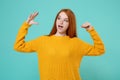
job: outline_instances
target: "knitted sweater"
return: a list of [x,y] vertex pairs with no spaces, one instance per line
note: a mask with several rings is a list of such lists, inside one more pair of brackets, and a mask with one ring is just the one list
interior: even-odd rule
[[81,80],[80,74],[79,71],[81,61],[84,55],[85,56],[95,56],[103,54],[105,50],[104,47],[104,45],[102,41],[97,33],[93,27],[91,30],[85,30],[90,33],[92,40],[93,38],[94,44],[95,45],[88,44],[90,43],[85,42],[79,38],[77,37],[71,38],[68,36],[59,36],[51,35],[53,36],[48,36],[42,35],[44,36],[39,36],[38,38],[28,41],[25,42],[25,37],[28,31],[28,29],[31,25],[27,24],[29,23],[24,22],[21,27],[16,38],[15,44],[14,45],[14,49],[17,51],[29,53],[27,52],[36,52],[38,56],[39,69],[40,75],[40,80]]

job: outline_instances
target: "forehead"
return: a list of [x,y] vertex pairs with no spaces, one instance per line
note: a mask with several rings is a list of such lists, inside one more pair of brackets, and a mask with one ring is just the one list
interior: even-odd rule
[[60,11],[59,16],[64,18],[68,18],[67,14],[65,12],[61,12]]

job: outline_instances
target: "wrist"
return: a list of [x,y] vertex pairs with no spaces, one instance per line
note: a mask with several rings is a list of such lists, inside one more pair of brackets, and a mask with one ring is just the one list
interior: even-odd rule
[[87,30],[91,30],[92,28],[92,26],[90,25],[85,28]]
[[29,21],[24,21],[26,22],[24,23],[30,27],[31,25],[31,24],[27,22]]

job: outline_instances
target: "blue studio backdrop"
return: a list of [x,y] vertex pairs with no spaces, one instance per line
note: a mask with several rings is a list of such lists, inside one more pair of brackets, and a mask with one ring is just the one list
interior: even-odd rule
[[54,20],[58,11],[64,8],[68,8],[72,10],[75,13],[77,22],[77,29],[78,37],[79,37],[85,41],[90,43],[93,44],[92,40],[89,35],[84,29],[80,27],[84,22],[90,22],[94,27],[99,34],[103,41],[105,45],[106,51],[104,55],[100,56],[85,56],[82,61],[81,66],[79,71],[83,80],[120,80],[120,57],[120,46],[119,48],[120,42],[120,35],[119,37],[120,31],[120,0],[68,0],[17,0],[0,0],[0,80],[39,80],[40,78],[38,70],[38,59],[36,53],[24,54],[26,53],[17,52],[13,50],[13,46],[15,41],[16,36],[20,27],[25,20],[27,19],[30,14],[38,10],[39,14],[35,19],[36,22],[39,22],[39,25],[34,25],[30,28],[28,33],[26,37],[26,40],[30,40],[42,35],[48,34],[53,26]]

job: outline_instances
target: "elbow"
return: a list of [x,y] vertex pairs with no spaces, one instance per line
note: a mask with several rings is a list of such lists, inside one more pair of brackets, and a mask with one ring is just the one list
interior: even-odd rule
[[91,51],[91,53],[90,51],[88,55],[95,56],[100,56],[104,54],[105,52],[105,48],[104,47],[102,48],[93,48]]
[[25,51],[21,51],[23,50],[19,48],[15,46],[14,45],[13,49],[18,52],[23,52]]
[[98,50],[98,55],[102,55],[105,54],[105,48]]
[[13,49],[16,51],[20,51],[19,52],[21,51],[17,45],[14,45]]
[[101,54],[104,54],[105,52],[105,46],[103,44],[103,47],[101,51]]
[[105,53],[105,49],[104,49],[100,51],[100,55],[103,55]]
[[99,48],[97,50],[98,55],[102,55],[105,54],[105,48],[104,44]]
[[103,49],[103,53],[107,52],[105,50],[105,46]]
[[16,51],[18,51],[18,49],[16,45],[14,45],[13,49]]

